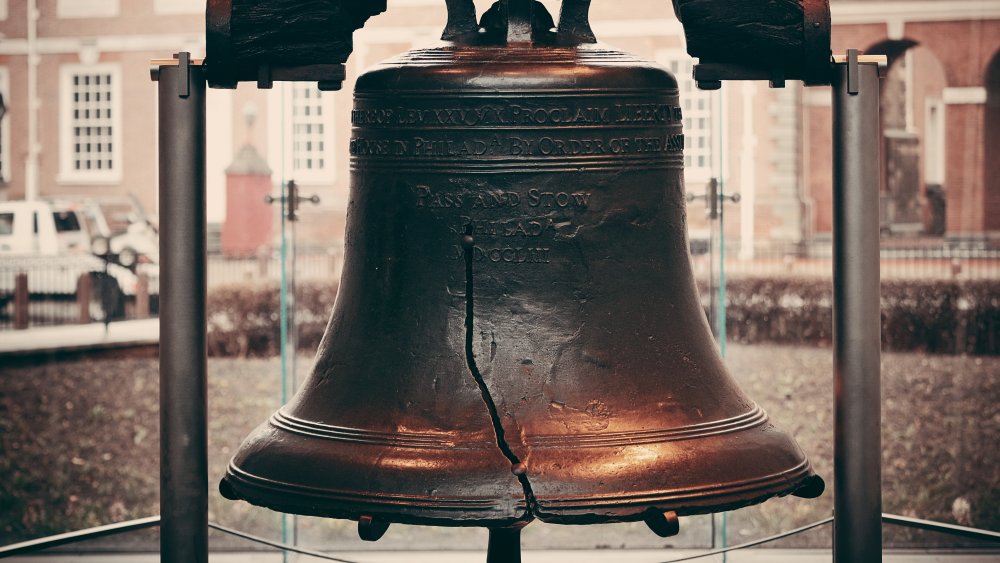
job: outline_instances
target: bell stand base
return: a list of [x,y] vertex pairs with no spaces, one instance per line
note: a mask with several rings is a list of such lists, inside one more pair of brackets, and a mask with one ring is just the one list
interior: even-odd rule
[[[521,563],[521,548],[520,541],[521,527],[516,528],[490,528],[487,552],[487,563]],[[661,538],[672,537],[680,532],[679,519],[675,512],[658,513],[648,516],[644,521],[651,531]]]
[[490,528],[486,563],[521,563],[521,545],[520,541],[521,533],[521,528]]

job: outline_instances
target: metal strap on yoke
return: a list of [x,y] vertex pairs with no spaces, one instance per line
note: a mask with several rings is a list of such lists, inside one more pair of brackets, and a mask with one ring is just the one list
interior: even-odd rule
[[519,43],[531,43],[533,39],[532,13],[534,4],[534,0],[502,0],[502,8],[507,24],[507,45]]

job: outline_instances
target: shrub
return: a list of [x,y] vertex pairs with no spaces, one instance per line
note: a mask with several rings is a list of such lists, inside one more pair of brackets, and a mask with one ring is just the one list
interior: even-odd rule
[[[252,357],[277,355],[280,350],[280,288],[275,284],[262,285],[231,285],[214,288],[209,291],[207,305],[208,336],[207,343],[209,356],[221,357]],[[315,350],[324,331],[336,296],[338,286],[337,282],[302,282],[297,285],[295,294],[289,301],[290,310],[294,312],[294,320],[298,330],[298,349]]]
[[[1000,280],[886,280],[881,284],[882,344],[885,350],[988,355],[1000,354]],[[828,346],[833,340],[832,285],[829,279],[801,278],[736,278],[727,283],[727,337],[742,344],[768,342],[793,345]],[[211,356],[255,357],[277,355],[280,348],[279,288],[275,285],[230,285],[211,289],[208,298],[208,351]],[[297,285],[292,305],[298,330],[298,349],[313,352],[324,334],[338,288],[337,282],[310,282]],[[707,305],[709,297],[706,286],[700,288],[703,302]]]
[[[934,353],[1000,354],[1000,280],[884,280],[881,287],[882,341],[884,349],[896,351],[919,351]],[[803,345],[829,345],[833,340],[832,287],[830,280],[809,278],[736,278],[727,283],[727,337],[735,341],[746,343],[769,342]],[[706,288],[700,287],[704,303],[708,299]]]

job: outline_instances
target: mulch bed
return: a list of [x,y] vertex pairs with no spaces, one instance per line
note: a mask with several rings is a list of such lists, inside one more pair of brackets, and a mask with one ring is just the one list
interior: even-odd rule
[[[156,359],[136,357],[119,359],[79,359],[0,367],[0,544],[158,513],[158,371]],[[883,491],[885,512],[1000,530],[1000,358],[888,353],[883,355]],[[728,362],[734,375],[779,427],[794,435],[832,490],[832,360],[829,348],[730,345]],[[280,388],[279,362],[271,359],[210,359],[209,408],[210,520],[275,538],[280,517],[268,511],[224,500],[213,489],[230,456],[246,434],[278,408]],[[532,525],[526,529],[525,547],[548,547],[704,545],[708,537],[708,518],[690,520],[682,537],[660,540],[639,525],[596,526],[590,528]],[[728,515],[729,543],[738,543],[823,518],[832,512],[832,493],[815,500],[782,498]],[[462,532],[462,540],[446,539],[448,531],[395,526],[377,547],[482,547],[485,535]],[[300,536],[303,544],[359,547],[352,523],[303,518]],[[950,545],[948,538],[932,534],[894,530],[887,533],[887,545]],[[829,528],[781,542],[782,546],[829,545]],[[300,372],[308,371],[308,360],[299,360]]]

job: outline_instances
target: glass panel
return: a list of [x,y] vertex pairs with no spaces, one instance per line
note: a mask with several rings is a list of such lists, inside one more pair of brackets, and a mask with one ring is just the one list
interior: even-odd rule
[[[1000,529],[1000,454],[994,444],[1000,431],[1000,372],[997,299],[1000,289],[1000,157],[1000,46],[993,39],[1000,15],[980,3],[870,2],[833,0],[835,52],[854,47],[891,59],[881,98],[881,176],[883,364],[883,499],[886,512],[992,529]],[[66,102],[67,171],[92,176],[121,168],[128,173],[119,184],[65,184],[51,165],[61,159],[55,143],[45,142],[37,171],[38,205],[24,216],[25,238],[0,251],[0,347],[19,341],[24,348],[0,353],[0,544],[158,513],[158,375],[155,343],[158,290],[155,145],[148,78],[140,73],[79,72],[67,78],[68,92],[59,92],[59,54],[41,54],[39,98]],[[398,1],[356,35],[343,92],[319,94],[313,84],[279,85],[271,91],[213,91],[209,119],[209,475],[211,520],[265,537],[320,548],[360,550],[484,549],[484,530],[396,526],[376,545],[358,541],[354,522],[288,517],[220,497],[214,488],[242,439],[275,411],[309,372],[337,293],[344,260],[344,227],[348,194],[351,93],[357,75],[376,62],[434,39],[444,20],[444,1]],[[612,3],[593,3],[594,28],[602,40],[668,67],[678,76],[684,116],[687,192],[702,197],[712,176],[720,180],[721,196],[741,195],[741,201],[722,200],[720,218],[706,218],[704,198],[689,202],[688,245],[701,300],[734,377],[777,426],[794,436],[828,484],[832,483],[831,230],[830,89],[729,82],[714,94],[698,91],[690,77],[693,65],[667,2],[640,0],[624,10]],[[715,517],[682,518],[680,537],[662,540],[637,523],[583,527],[530,524],[523,534],[526,549],[704,548],[738,544],[816,521],[831,514],[833,490],[818,500],[783,498]],[[6,108],[0,131],[1,174],[0,233],[17,240],[18,213],[5,207],[29,194],[25,166],[6,149],[27,146],[27,111],[37,111],[41,139],[59,139],[60,108],[27,100],[26,75],[7,76],[22,65],[15,53],[0,75]],[[118,2],[58,2],[86,18],[100,16],[112,36],[120,26],[155,31],[157,13],[119,15]],[[973,543],[939,534],[885,527],[887,548],[969,547]],[[60,217],[74,217],[72,228],[110,239],[108,252],[91,256],[86,240],[59,248]],[[94,549],[157,550],[155,533],[104,539]],[[829,548],[830,526],[774,543],[773,547]],[[288,180],[298,181],[302,196],[320,195],[320,207],[302,201],[297,223],[285,221]],[[195,35],[205,29],[199,10],[162,8],[156,7]],[[28,328],[20,329],[15,286],[28,273]],[[243,541],[212,533],[213,548],[257,549]],[[83,348],[50,332],[52,327],[87,338]],[[125,333],[130,339],[127,348],[108,348],[106,337]],[[23,19],[0,21],[0,33],[14,37]],[[76,32],[49,20],[45,27],[75,42]],[[133,268],[120,263],[128,248],[142,256]],[[102,62],[128,55],[112,49],[100,52]],[[64,200],[85,217],[54,207]],[[544,2],[557,15],[559,1]]]

